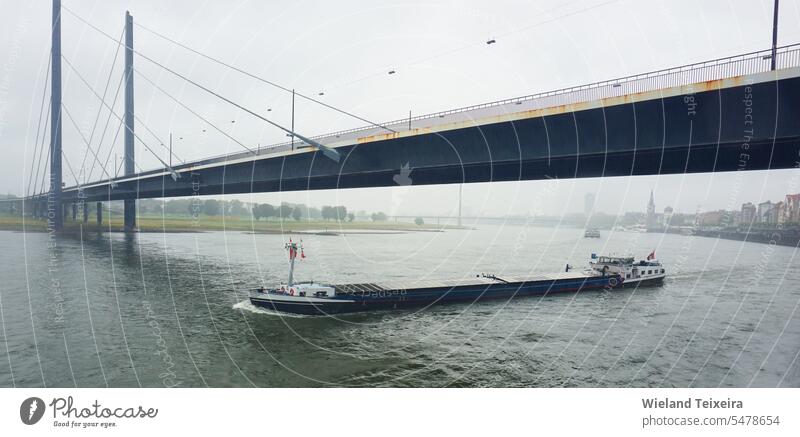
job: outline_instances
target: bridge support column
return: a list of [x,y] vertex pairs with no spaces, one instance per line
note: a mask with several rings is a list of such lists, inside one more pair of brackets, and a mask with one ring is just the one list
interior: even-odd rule
[[76,221],[77,219],[77,205],[76,203],[72,203],[71,205],[71,209],[72,221]]
[[52,202],[53,214],[48,216],[48,227],[57,231],[63,228],[64,211],[61,198],[62,194],[62,143],[61,112],[62,103],[61,94],[61,0],[53,0],[52,7],[51,64],[51,115],[50,120],[51,130],[50,154],[51,158],[50,179],[50,191],[48,195],[48,202]]
[[96,202],[96,221],[98,226],[102,225],[102,202]]
[[124,227],[125,231],[131,231],[135,230],[136,226],[136,200],[125,200],[123,210],[124,208]]
[[[133,63],[133,27],[132,16],[126,10],[125,23],[125,68],[124,72],[125,86],[125,93],[124,97],[125,105],[125,126],[126,128],[124,140],[124,167],[125,175],[130,175],[135,173],[134,160],[134,86]],[[136,199],[124,200],[124,227],[125,231],[133,231],[136,227]]]
[[83,208],[83,222],[84,224],[88,223],[89,215],[89,207],[87,202],[83,201],[82,200]]

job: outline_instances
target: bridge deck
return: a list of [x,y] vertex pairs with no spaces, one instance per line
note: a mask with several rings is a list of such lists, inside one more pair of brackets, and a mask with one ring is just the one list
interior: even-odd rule
[[[770,51],[762,51],[730,58],[724,58],[589,84],[475,105],[381,123],[383,127],[367,126],[319,135],[310,138],[330,147],[352,144],[359,142],[397,137],[391,131],[408,135],[426,133],[459,126],[468,123],[480,124],[498,120],[532,116],[537,110],[542,114],[555,112],[542,110],[559,108],[564,111],[564,106],[595,102],[584,107],[632,102],[628,96],[637,95],[637,101],[649,97],[643,93],[653,93],[659,97],[676,94],[675,90],[685,91],[681,86],[698,84],[696,91],[718,87],[715,82],[768,71]],[[777,70],[800,66],[800,44],[779,48],[777,55]],[[199,160],[193,164],[197,165],[254,156],[249,152],[239,152]],[[258,154],[268,155],[291,150],[292,143],[283,142],[263,147]]]
[[[534,179],[546,177],[579,177],[736,170],[743,130],[742,87],[754,88],[753,110],[759,114],[746,169],[787,168],[794,165],[800,127],[790,121],[800,114],[800,44],[782,48],[777,56],[779,69],[771,72],[763,52],[697,64],[624,78],[416,117],[399,121],[385,124],[396,132],[373,126],[314,137],[320,143],[337,148],[345,159],[336,164],[307,147],[291,151],[288,142],[263,149],[257,154],[241,153],[213,157],[174,167],[182,178],[172,182],[166,169],[156,169],[129,176],[64,189],[65,200],[72,201],[82,193],[88,200],[109,200],[133,198],[397,185],[393,178],[402,166],[411,164],[415,184],[429,184]],[[699,105],[695,115],[688,116],[684,96],[692,96]]]

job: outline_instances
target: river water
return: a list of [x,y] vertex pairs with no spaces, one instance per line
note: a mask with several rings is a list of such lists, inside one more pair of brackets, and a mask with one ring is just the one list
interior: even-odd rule
[[45,233],[0,232],[0,386],[46,387],[193,386],[624,386],[690,387],[800,386],[800,265],[796,248],[698,237],[604,231],[600,240],[584,239],[580,229],[505,225],[478,225],[476,229],[377,235],[303,236],[307,258],[297,266],[296,278],[332,282],[466,278],[484,272],[502,276],[562,271],[566,263],[584,267],[591,252],[644,255],[655,249],[670,274],[664,286],[439,306],[415,310],[364,313],[331,318],[279,316],[256,309],[246,302],[246,288],[283,280],[287,265],[283,236],[235,232],[144,234],[90,234],[53,237]]

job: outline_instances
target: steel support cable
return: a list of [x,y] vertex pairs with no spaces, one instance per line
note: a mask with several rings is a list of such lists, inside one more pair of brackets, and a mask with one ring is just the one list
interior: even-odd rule
[[[210,94],[267,123],[277,128],[298,138],[302,141],[321,150],[324,155],[338,162],[340,158],[338,152],[304,136],[288,129],[268,119],[220,94],[158,62],[139,52],[136,52],[139,56],[151,62],[174,75]],[[257,152],[245,146],[242,146],[256,156]]]
[[[525,31],[546,24],[556,22],[562,19],[577,15],[618,2],[620,0],[612,0],[590,6],[554,17],[538,21],[538,22],[502,33],[496,36],[501,38]],[[486,44],[483,42],[475,42],[456,48],[445,51],[416,60],[409,63],[406,65],[415,65],[423,63],[467,49],[476,46]],[[553,10],[560,8],[561,6],[551,9]]]
[[[97,148],[99,153],[109,125],[112,115],[109,111]],[[120,91],[122,88],[123,81],[124,79],[124,75],[120,75],[120,79],[117,86],[111,106],[112,108],[116,106]],[[90,180],[93,173],[94,165],[94,160],[88,174],[86,180]],[[111,149],[116,141],[116,136],[113,143]],[[107,165],[107,159],[103,166]]]
[[[86,86],[117,119],[123,122],[123,118],[116,114],[110,106],[106,103],[77,70],[71,62],[66,57],[62,55],[63,60],[65,61],[70,68]],[[159,162],[171,172],[173,179],[179,178],[179,176],[175,170],[160,158],[141,138],[132,128],[126,125],[125,127]]]
[[[295,136],[302,141],[321,150],[326,156],[338,162],[340,158],[338,152],[304,136],[282,126],[233,101],[226,97],[185,76],[142,54],[137,52],[138,55],[167,71],[200,89],[259,119],[285,132]],[[257,156],[257,152],[245,146],[244,147],[249,151]]]
[[[124,26],[123,28],[115,52],[105,86],[102,94],[103,100],[105,100],[110,83],[119,53],[120,46],[119,44],[124,36]],[[87,147],[90,147],[94,137],[96,127],[101,115],[103,107],[101,105],[98,109],[90,135],[88,140],[89,144]],[[89,150],[87,149],[84,154],[81,165],[81,169],[84,168],[87,155]],[[86,183],[87,179],[84,179],[84,183]],[[83,176],[87,176],[85,172]],[[116,101],[116,94],[115,99]],[[99,143],[98,148],[99,150]]]
[[135,120],[139,122],[152,137],[155,138],[168,154],[170,154],[178,160],[185,162],[185,161],[181,159],[173,152],[168,148],[158,136],[157,134],[153,132],[145,122],[141,119],[138,116],[134,115]]
[[[116,144],[119,134],[124,123],[121,120],[118,124],[116,132],[114,138],[111,143],[112,147],[110,147],[106,158],[104,162],[104,166],[108,166],[108,163],[110,159],[113,149],[113,145]],[[118,174],[115,170],[115,178]],[[116,161],[113,166],[116,167]]]
[[[72,116],[66,105],[62,103],[62,107],[67,117],[72,123],[74,127],[79,134],[87,148],[91,151],[94,158],[99,164],[99,158],[95,152],[91,148],[89,142],[83,133],[75,120]],[[100,168],[104,171],[107,177],[111,178],[110,175],[104,166]],[[86,181],[84,178],[84,184]],[[81,172],[83,169],[81,167]]]
[[[120,37],[116,42],[117,44],[114,59],[112,62],[112,68],[109,72],[109,75],[103,92],[102,99],[105,100],[110,82],[118,56],[120,47],[123,45],[122,40],[124,37],[124,28]],[[173,152],[169,151],[161,140],[149,127],[144,121],[134,114],[134,118],[141,123],[144,127],[159,143],[163,147],[173,156],[179,160],[182,160]],[[122,75],[118,84],[111,107],[113,108],[116,104],[122,84],[124,79],[124,75]],[[103,108],[102,105],[98,111],[89,141],[89,145],[92,142],[96,126]],[[109,113],[98,146],[98,152],[106,133],[111,116]],[[85,184],[93,174],[94,160],[90,171],[84,181]],[[89,150],[84,152],[84,159],[82,163],[82,169],[84,168],[85,160]]]
[[115,175],[119,175],[118,174],[122,167],[123,162],[124,164],[124,159],[122,160],[120,160],[119,166],[118,164],[117,166],[115,162],[116,168],[115,171]]
[[[61,156],[65,162],[66,161],[73,178],[75,178],[77,186],[80,186],[80,183],[67,159],[66,155],[63,153],[63,148],[62,151]],[[61,121],[63,117],[59,116],[59,118],[56,122],[56,129],[59,129],[63,127]],[[52,126],[53,120],[51,120],[51,133],[53,128]],[[49,156],[51,163],[52,161],[52,156]],[[50,186],[52,187],[52,180]],[[48,155],[52,155],[49,152]],[[46,173],[43,173],[43,177],[44,175]],[[62,182],[63,184],[63,179]]]
[[76,186],[81,187],[81,184],[74,171],[67,157],[67,155],[62,153],[62,157],[64,161],[67,165],[70,172],[75,180],[76,184]]
[[[50,110],[52,102],[52,99],[48,99],[48,106],[47,113],[45,119],[45,130],[42,135],[42,155],[44,155],[43,167],[41,173],[41,184],[39,188],[39,196],[44,192],[46,185],[46,177],[48,173],[47,171],[51,158],[50,153],[44,153],[44,149],[48,130],[48,126],[52,131],[52,127],[50,121]],[[39,181],[34,181],[34,186],[33,195],[35,195],[37,183]],[[38,180],[38,169],[37,167],[37,180]]]
[[[493,32],[492,36],[496,36],[500,38],[508,36],[546,24],[554,22],[617,2],[620,0],[611,0],[606,2],[590,6],[543,20],[496,35]],[[486,44],[485,40],[465,44],[460,46],[448,49],[406,63],[403,65],[413,66],[456,53],[477,46],[482,46]],[[387,69],[393,68],[393,64],[386,64],[374,72],[332,87],[331,90],[345,88],[376,77],[386,75]],[[572,1],[542,12],[548,14],[571,4],[576,3],[576,1]]]
[[155,88],[174,101],[195,116],[219,132],[229,139],[235,142],[242,147],[254,154],[257,155],[257,151],[254,151],[224,131],[195,111],[190,108],[185,104],[159,86],[152,80],[136,69],[133,71],[148,82]]
[[[42,155],[44,154],[43,147],[39,140],[40,132],[43,137],[47,131],[41,133],[42,122],[42,118],[44,107],[44,100],[47,89],[46,85],[43,94],[39,117],[37,124],[37,129],[35,139],[33,145],[33,154],[31,158],[30,169],[28,175],[28,181],[25,193],[26,196],[36,191],[36,183],[38,180],[38,173],[41,165]],[[49,119],[49,115],[45,121],[45,122],[45,125]],[[33,182],[33,187],[30,186]]]
[[[33,183],[33,188],[30,193],[36,193],[39,177],[40,170],[44,176],[47,172],[47,166],[49,155],[49,149],[46,151],[46,143],[47,133],[49,132],[50,112],[51,102],[49,98],[43,126],[41,141],[38,145],[39,151],[39,159],[36,168],[36,172]],[[42,163],[44,159],[44,168],[42,168]]]
[[[38,176],[40,171],[45,175],[47,171],[46,163],[48,158],[44,158],[50,153],[45,153],[45,145],[48,131],[48,125],[50,118],[51,99],[48,99],[47,111],[44,121],[41,142],[37,141],[37,145],[39,149],[39,157],[36,169],[36,174],[33,183],[34,184],[31,193],[35,193],[37,189],[39,177]],[[45,161],[45,169],[41,168],[43,158]]]
[[[261,77],[257,76],[242,69],[205,54],[183,44],[141,24],[134,22],[134,25],[182,48],[209,60],[218,64],[224,66],[249,77],[277,88],[288,93],[293,93],[293,90]],[[378,123],[376,123],[354,114],[311,97],[295,91],[294,94],[299,97],[359,120],[369,124],[373,126],[387,130],[395,134],[396,131]]]
[[[46,179],[47,173],[46,171],[42,171],[41,185],[39,189],[39,195],[41,196],[44,192],[46,185]],[[45,156],[44,164],[46,169],[49,163],[51,158],[49,153],[48,152]]]
[[[48,87],[47,85],[50,71],[50,57],[48,57],[48,62],[42,95],[39,115],[37,123],[37,128],[34,145],[33,155],[31,161],[31,165],[26,193],[31,193],[31,180],[35,181],[38,180],[38,172],[43,150],[40,150],[39,143],[39,139],[42,123],[44,105]],[[34,176],[34,162],[36,162],[37,152],[38,152],[39,161],[36,166],[37,173],[35,177],[31,178],[30,176]],[[41,136],[45,136],[43,132]],[[35,184],[34,186],[34,192],[35,190]],[[49,111],[49,104],[48,109]]]
[[[215,96],[265,122],[285,132],[293,135],[302,141],[319,149],[329,158],[338,162],[340,157],[338,152],[304,136],[290,130],[248,109],[184,76],[158,62],[146,55],[126,45],[132,52],[178,77]],[[113,41],[116,41],[107,33],[98,28],[72,11],[68,8],[64,7],[68,12],[91,28]]]

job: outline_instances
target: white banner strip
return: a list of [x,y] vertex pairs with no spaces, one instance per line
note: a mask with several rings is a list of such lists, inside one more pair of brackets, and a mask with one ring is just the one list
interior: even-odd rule
[[0,391],[0,423],[4,434],[13,436],[96,433],[104,435],[140,436],[147,432],[162,435],[253,435],[276,436],[292,435],[357,436],[475,435],[488,436],[525,435],[626,435],[671,434],[780,435],[799,435],[800,390],[796,389],[5,389]]

